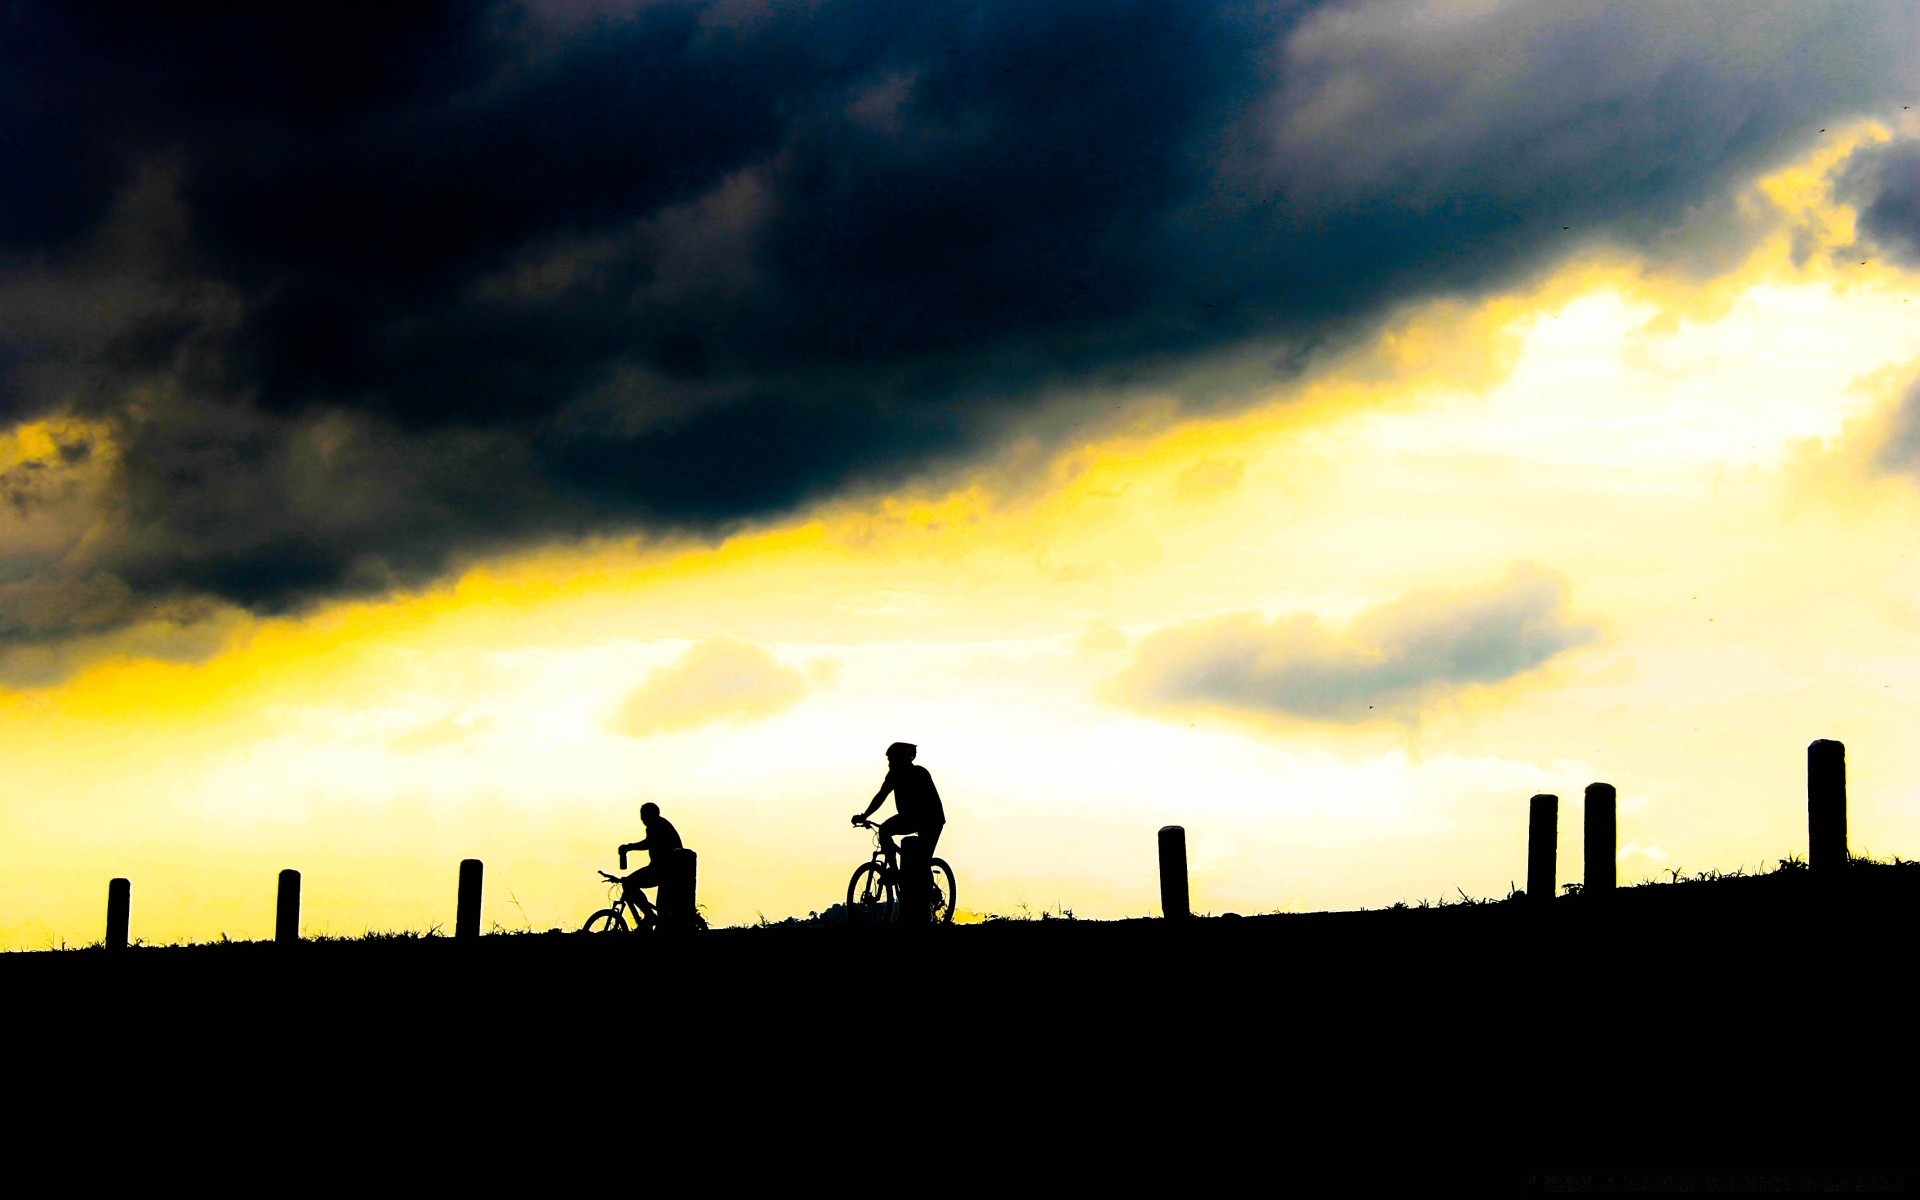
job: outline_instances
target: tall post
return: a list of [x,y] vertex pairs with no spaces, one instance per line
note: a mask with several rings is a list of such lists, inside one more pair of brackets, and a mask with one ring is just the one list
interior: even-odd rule
[[279,873],[276,913],[275,942],[281,944],[291,944],[300,941],[300,911],[301,877],[299,870],[287,869]]
[[1583,844],[1584,860],[1583,893],[1591,898],[1612,893],[1617,885],[1616,859],[1617,855],[1616,790],[1612,785],[1596,781],[1585,788]]
[[1161,907],[1164,919],[1179,920],[1190,916],[1190,909],[1184,828],[1176,825],[1161,827],[1158,833]]
[[1842,869],[1848,862],[1845,749],[1840,741],[1821,739],[1809,744],[1807,754],[1808,827],[1809,831],[1809,865],[1815,872],[1828,872]]
[[[697,886],[698,856],[692,849],[683,847],[679,855],[682,864],[680,873],[685,892],[684,902],[685,908],[684,927],[690,929],[695,928],[698,916],[697,895]],[[930,865],[923,868],[930,886]]]
[[455,936],[459,939],[477,938],[480,933],[480,923],[483,875],[483,864],[481,860],[469,858],[461,861],[459,869],[458,896]]
[[112,950],[124,949],[128,946],[130,923],[130,880],[123,878],[112,878],[109,885],[105,943],[106,948]]
[[1538,794],[1531,797],[1529,809],[1529,834],[1526,893],[1529,902],[1543,906],[1553,899],[1556,885],[1557,835],[1557,814],[1558,796],[1549,794]]

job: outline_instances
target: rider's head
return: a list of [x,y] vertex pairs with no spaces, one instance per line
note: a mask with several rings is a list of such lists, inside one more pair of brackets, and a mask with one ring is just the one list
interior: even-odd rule
[[658,804],[651,802],[645,802],[640,809],[640,815],[643,822],[654,819],[659,816],[660,810]]
[[897,742],[889,746],[886,752],[886,756],[890,762],[912,762],[917,754],[917,747],[911,743]]

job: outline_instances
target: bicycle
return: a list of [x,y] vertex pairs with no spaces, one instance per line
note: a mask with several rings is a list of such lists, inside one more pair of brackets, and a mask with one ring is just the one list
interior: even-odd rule
[[[877,825],[870,821],[860,821],[859,826],[874,831],[874,849],[871,861],[861,864],[854,872],[849,883],[846,905],[850,920],[857,923],[875,923],[895,921],[899,915],[899,901],[902,885],[898,864],[890,859],[880,838]],[[948,924],[952,922],[957,893],[954,875],[948,863],[937,857],[930,860],[933,884],[930,902],[930,924]]]
[[[600,870],[599,875],[609,884],[610,907],[595,911],[584,923],[582,932],[618,933],[651,931],[660,928],[661,920],[658,908],[639,887],[628,888],[621,876]],[[690,914],[689,922],[695,930],[704,930],[708,928],[705,918],[696,910]]]
[[[582,932],[625,933],[631,931],[645,931],[654,928],[658,921],[658,911],[642,890],[635,887],[630,896],[621,876],[600,870],[599,875],[609,884],[610,907],[595,911],[582,926]],[[627,915],[631,913],[631,927]]]

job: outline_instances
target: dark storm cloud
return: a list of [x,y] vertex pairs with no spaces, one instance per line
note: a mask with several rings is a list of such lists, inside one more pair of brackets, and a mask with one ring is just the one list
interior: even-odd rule
[[1920,378],[1908,385],[1893,409],[1876,454],[1876,464],[1883,470],[1897,473],[1920,474]]
[[1839,195],[1858,205],[1860,232],[1883,250],[1910,265],[1920,264],[1920,140],[1906,139],[1870,146],[1853,154],[1840,175]]
[[1565,582],[1536,568],[1522,565],[1492,589],[1417,593],[1365,613],[1343,636],[1331,632],[1312,614],[1294,614],[1268,622],[1249,612],[1178,625],[1146,637],[1117,683],[1118,695],[1142,707],[1212,707],[1335,722],[1406,718],[1462,687],[1500,682],[1540,666],[1559,654],[1594,640],[1597,631],[1567,615]]
[[532,539],[620,529],[714,528],[849,487],[880,487],[1039,423],[1070,423],[1059,398],[1130,386],[1182,387],[1183,371],[1211,355],[1285,365],[1393,305],[1437,292],[1497,286],[1589,238],[1653,239],[1837,115],[1879,107],[1910,76],[1914,18],[1903,5],[1588,6],[848,0],[799,3],[277,6],[177,10],[44,4],[0,9],[0,417],[76,420],[111,451],[87,521],[70,511],[8,570],[71,588],[117,580],[125,620],[153,605],[201,598],[263,611],[425,581],[465,556]]
[[[1869,246],[1908,265],[1920,265],[1920,140],[1907,138],[1869,145],[1853,153],[1837,172],[1836,195],[1857,207],[1859,235]],[[1884,471],[1909,475],[1920,474],[1920,378],[1909,384],[1890,414],[1875,456],[1877,466]]]

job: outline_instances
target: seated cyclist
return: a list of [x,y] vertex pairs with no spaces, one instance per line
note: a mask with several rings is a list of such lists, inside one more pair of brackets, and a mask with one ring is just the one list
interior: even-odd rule
[[887,748],[888,774],[865,811],[854,816],[852,822],[857,825],[866,821],[891,792],[897,812],[878,827],[878,834],[890,862],[897,860],[898,848],[893,838],[910,834],[919,835],[921,853],[930,860],[945,823],[942,803],[929,771],[913,762],[918,748],[911,744],[897,742]]
[[661,815],[658,804],[647,802],[640,808],[640,816],[647,836],[640,841],[621,845],[618,849],[623,867],[630,851],[647,850],[651,859],[648,864],[621,879],[628,893],[638,894],[638,889],[657,886],[661,883],[660,872],[671,854],[683,848],[683,843],[675,827]]

